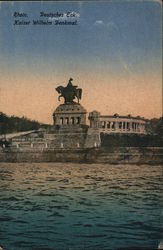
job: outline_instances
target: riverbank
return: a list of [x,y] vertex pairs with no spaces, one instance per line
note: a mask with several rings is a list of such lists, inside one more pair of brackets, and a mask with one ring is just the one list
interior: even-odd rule
[[11,149],[9,148],[1,149],[0,154],[0,162],[62,162],[85,163],[91,163],[114,164],[140,164],[159,165],[163,165],[163,147],[117,147],[113,148],[102,148],[80,149],[45,149],[41,150],[35,149],[29,149],[25,151],[20,149]]

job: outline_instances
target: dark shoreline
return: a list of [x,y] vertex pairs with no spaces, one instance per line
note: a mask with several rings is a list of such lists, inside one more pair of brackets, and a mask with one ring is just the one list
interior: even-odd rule
[[25,150],[17,149],[11,150],[10,148],[2,149],[0,152],[0,162],[42,162],[60,162],[85,163],[92,164],[90,163],[109,164],[133,164],[142,165],[146,164],[151,165],[163,165],[163,147],[117,147],[113,148],[102,148],[80,149],[45,149],[41,150],[35,149],[29,149]]

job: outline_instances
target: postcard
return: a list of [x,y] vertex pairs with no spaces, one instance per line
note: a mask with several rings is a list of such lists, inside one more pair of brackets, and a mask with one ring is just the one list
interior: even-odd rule
[[0,1],[0,8],[0,250],[106,250],[163,249],[163,131],[162,98],[162,2],[158,0],[129,1],[125,0],[104,1]]

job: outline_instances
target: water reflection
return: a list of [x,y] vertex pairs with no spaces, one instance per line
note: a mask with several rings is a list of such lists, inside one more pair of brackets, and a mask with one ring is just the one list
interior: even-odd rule
[[6,249],[13,249],[11,250],[23,249],[111,249],[139,247],[156,248],[162,238],[163,200],[163,166],[140,166],[104,165],[94,164],[90,165],[80,164],[56,164],[52,163],[40,164],[15,164],[1,164],[0,169],[0,243]]

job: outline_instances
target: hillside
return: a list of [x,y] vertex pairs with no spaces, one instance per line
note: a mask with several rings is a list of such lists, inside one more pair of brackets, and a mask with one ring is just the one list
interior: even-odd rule
[[28,119],[29,118],[12,116],[7,116],[7,115],[1,112],[0,113],[0,134],[4,134],[16,132],[32,130],[36,130],[40,128],[45,128],[49,126],[50,125],[44,124],[42,124],[36,121]]

